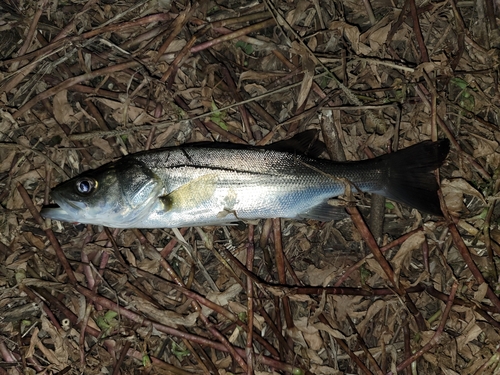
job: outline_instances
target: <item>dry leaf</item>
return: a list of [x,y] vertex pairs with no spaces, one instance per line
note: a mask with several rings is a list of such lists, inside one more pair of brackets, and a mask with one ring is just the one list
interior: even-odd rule
[[458,350],[461,351],[465,345],[466,345],[477,338],[482,331],[480,327],[476,324],[473,321],[471,325],[470,323],[466,329],[462,331],[460,336],[456,338],[457,346]]
[[67,91],[63,90],[58,92],[53,99],[53,110],[54,116],[59,123],[64,124],[69,124],[75,121],[73,107],[67,102]]
[[445,367],[441,364],[439,366],[441,370],[442,370],[444,375],[460,375],[460,374],[454,371],[449,368]]
[[93,140],[92,138],[92,143],[99,148],[104,151],[106,155],[113,155],[114,153],[114,151],[107,140],[100,138],[94,138]]
[[262,82],[268,80],[274,80],[284,76],[284,72],[262,72],[250,70],[246,71],[244,71],[240,74],[238,84],[238,88],[240,88],[242,83],[243,82],[249,80],[260,82]]
[[287,333],[293,340],[295,344],[301,346],[299,347],[306,348],[307,344],[305,340],[301,331],[295,326],[292,328],[286,328]]
[[328,366],[322,366],[314,364],[313,363],[310,370],[313,374],[320,375],[340,375],[345,373],[341,371]]
[[362,338],[363,337],[365,333],[365,331],[367,324],[373,322],[374,316],[383,309],[385,308],[386,304],[386,302],[382,300],[375,300],[370,306],[366,312],[366,315],[364,319],[357,325],[357,329]]
[[384,27],[380,28],[372,33],[369,37],[370,48],[374,51],[378,50],[380,49],[382,45],[384,45],[387,39],[387,36],[393,24],[389,24]]
[[[246,313],[247,311],[247,307],[242,305],[242,304],[232,301],[231,300],[228,304],[228,309],[235,314]],[[265,319],[260,315],[254,312],[253,318],[254,325],[258,328],[256,329],[262,330],[265,324]]]
[[[211,301],[218,305],[223,307],[228,305],[229,301],[234,300],[235,298],[243,289],[240,284],[234,283],[228,288],[222,292],[218,292],[212,291],[207,294],[206,298]],[[202,314],[209,315],[213,310],[205,306],[202,306]]]
[[474,294],[474,300],[480,303],[482,303],[487,293],[489,286],[488,284],[484,282],[485,283],[480,284],[477,291]]
[[407,270],[409,266],[412,254],[413,251],[419,249],[425,240],[425,236],[423,231],[419,231],[411,236],[405,241],[403,243],[391,262],[393,265],[394,270],[398,278],[402,269]]
[[199,315],[199,312],[194,312],[187,315],[183,315],[173,311],[169,310],[162,309],[158,309],[155,305],[143,299],[131,295],[129,302],[130,306],[134,306],[137,310],[141,312],[151,319],[165,325],[170,326],[175,328],[179,326],[190,327],[194,326]]
[[137,263],[137,267],[141,269],[150,273],[155,274],[157,273],[160,267],[160,263],[157,260],[153,259],[143,259],[143,260]]
[[367,257],[366,262],[370,270],[374,271],[378,276],[385,280],[388,280],[387,274],[385,272],[378,262],[378,261],[373,258],[368,258]]
[[469,134],[474,137],[476,141],[473,156],[477,158],[488,156],[496,153],[498,146],[498,142],[491,140],[485,138],[473,133]]
[[28,241],[31,244],[40,250],[44,250],[46,246],[45,245],[44,241],[42,241],[42,239],[37,236],[36,236],[30,232],[26,232],[25,231],[24,236]]
[[364,44],[360,42],[360,33],[358,27],[354,26],[342,21],[334,21],[329,24],[329,29],[332,30],[338,29],[342,30],[346,38],[350,43],[352,47],[356,54],[363,55],[367,55],[371,53],[371,49]]
[[322,286],[326,287],[330,282],[332,280],[337,277],[338,269],[335,267],[329,267],[322,269],[317,269],[314,265],[310,265],[305,272],[307,276],[309,281],[309,285],[314,286]]
[[324,343],[319,334],[318,328],[312,325],[310,325],[307,317],[302,317],[297,320],[293,320],[295,325],[302,333],[304,338],[308,345],[310,349],[315,350],[319,350],[323,347]]
[[315,73],[315,65],[309,56],[309,52],[306,48],[301,48],[302,64],[304,71],[304,77],[302,81],[299,93],[297,100],[297,107],[301,107],[305,102],[308,96],[312,86],[313,80]]
[[41,316],[42,330],[49,334],[51,338],[54,349],[49,349],[44,346],[41,341],[38,341],[37,345],[40,350],[45,354],[50,361],[54,365],[61,370],[69,364],[69,355],[68,351],[69,347],[65,341],[62,336],[52,324],[45,316]]
[[336,338],[342,339],[346,339],[346,336],[340,331],[331,327],[330,326],[323,323],[315,323],[313,326],[319,330],[324,331]]
[[461,178],[457,178],[452,180],[444,179],[441,183],[441,187],[446,204],[446,205],[451,212],[459,212],[463,211],[464,206],[463,199],[463,195],[465,194],[473,196],[481,200],[486,204],[484,198],[480,192],[469,184],[467,181]]
[[[142,108],[137,107],[130,104],[125,104],[121,102],[110,100],[111,99],[98,98],[98,100],[109,107],[113,109],[113,117],[118,123],[123,124],[125,120],[126,123],[131,122],[135,125],[139,125],[148,124],[156,121],[156,119],[150,115]],[[124,119],[125,112],[127,115],[127,119]]]

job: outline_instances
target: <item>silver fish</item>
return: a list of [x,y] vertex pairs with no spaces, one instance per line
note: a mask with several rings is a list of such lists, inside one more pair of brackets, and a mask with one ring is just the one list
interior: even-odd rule
[[[64,221],[100,225],[118,228],[164,228],[211,225],[223,225],[241,220],[281,217],[298,219],[307,218],[327,221],[338,217],[339,209],[328,204],[329,199],[343,194],[349,186],[353,192],[359,191],[379,194],[431,214],[442,215],[437,194],[438,184],[432,172],[442,164],[449,151],[449,141],[443,140],[436,142],[426,141],[400,151],[364,161],[339,163],[307,156],[294,152],[282,151],[285,143],[279,142],[266,148],[225,146],[211,147],[199,145],[159,149],[129,155],[95,170],[89,171],[56,187],[50,194],[59,207],[44,207],[41,213],[44,217]],[[300,134],[291,140],[303,138],[307,140],[308,136]]]

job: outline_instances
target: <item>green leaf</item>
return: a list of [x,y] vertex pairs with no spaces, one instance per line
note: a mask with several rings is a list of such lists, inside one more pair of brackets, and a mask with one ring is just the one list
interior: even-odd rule
[[216,123],[219,126],[224,130],[228,131],[228,127],[227,125],[224,121],[225,113],[220,112],[217,107],[214,101],[212,101],[212,112],[213,112],[210,118],[212,122]]
[[105,319],[105,318],[101,316],[96,319],[96,323],[97,325],[101,330],[102,331],[108,331],[111,327]]
[[119,324],[117,319],[115,319],[118,314],[117,312],[111,310],[106,312],[103,316],[98,316],[96,320],[96,323],[100,329],[104,332],[104,336],[107,336],[108,333]]
[[390,209],[391,210],[395,208],[394,204],[392,202],[386,201],[385,205],[386,209]]
[[364,285],[365,285],[368,280],[372,275],[372,273],[367,269],[365,265],[362,265],[360,268],[361,284]]
[[142,363],[145,368],[147,368],[151,366],[152,364],[152,362],[149,356],[145,354],[143,354],[142,359]]
[[243,322],[246,323],[247,321],[247,313],[245,312],[242,312],[238,313],[238,319]]
[[463,79],[454,77],[449,81],[454,84],[463,90],[464,88],[465,90],[468,86],[468,83],[464,80]]
[[235,46],[241,49],[248,55],[252,54],[254,51],[253,46],[250,44],[246,43],[242,41],[238,41]]
[[108,323],[112,323],[114,319],[119,314],[116,312],[111,310],[105,313],[104,318]]
[[185,357],[189,356],[191,354],[190,351],[183,347],[179,345],[174,341],[172,343],[172,352],[177,358],[180,361]]

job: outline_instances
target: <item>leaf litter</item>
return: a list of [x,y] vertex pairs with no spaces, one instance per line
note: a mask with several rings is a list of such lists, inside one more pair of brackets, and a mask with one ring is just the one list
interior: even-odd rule
[[[0,353],[0,373],[77,373],[254,374],[363,374],[378,373],[473,374],[499,373],[500,303],[498,296],[500,237],[498,200],[500,155],[499,109],[497,73],[499,39],[497,4],[493,0],[433,2],[401,1],[267,1],[245,2],[102,1],[62,2],[6,0],[0,4]],[[177,230],[119,230],[74,224],[43,221],[36,212],[49,201],[49,189],[61,181],[129,153],[199,141],[218,141],[262,145],[284,139],[307,129],[318,129],[329,153],[339,160],[358,160],[406,147],[427,139],[449,138],[453,149],[440,174],[448,216],[444,219],[432,218],[398,204],[360,197],[357,208],[348,207],[349,217],[333,222],[268,220],[228,227],[184,228]]]

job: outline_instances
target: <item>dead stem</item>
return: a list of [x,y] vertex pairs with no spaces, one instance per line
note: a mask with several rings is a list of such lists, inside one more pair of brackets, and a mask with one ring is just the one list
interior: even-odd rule
[[373,356],[369,351],[367,346],[359,333],[356,328],[356,327],[349,316],[348,314],[346,317],[349,324],[353,333],[356,335],[357,342],[358,344],[362,349],[366,356],[368,360],[368,361],[375,370],[375,374],[383,375],[382,369],[380,367]]
[[[37,25],[42,14],[44,12],[48,2],[47,0],[39,0],[38,6],[36,11],[25,39],[22,45],[17,54],[19,56],[24,55],[31,45],[33,41],[37,26]],[[16,71],[18,68],[18,63],[16,62],[10,67],[9,71]],[[13,87],[19,83],[19,80]]]
[[135,61],[130,61],[128,62],[122,63],[114,65],[93,71],[93,72],[84,74],[80,76],[70,78],[55,86],[37,95],[17,110],[13,115],[14,118],[17,118],[21,116],[33,106],[38,103],[38,102],[74,85],[97,77],[115,72],[118,72],[125,69],[135,67],[141,65]]
[[[342,287],[326,287],[298,286],[294,287],[292,286],[278,286],[267,284],[261,284],[266,290],[275,295],[282,296],[305,295],[320,295],[324,294],[331,295],[359,295],[366,296],[389,295],[397,294],[397,292],[389,288],[371,288],[368,290],[360,288]],[[419,293],[426,290],[425,285],[417,285],[406,289],[406,293]]]
[[[231,355],[238,363],[244,371],[247,371],[247,365],[244,361],[240,355],[233,346],[227,339],[225,336],[223,336],[201,311],[201,307],[197,301],[193,299],[192,303],[195,310],[199,312],[199,317],[205,325],[207,329],[211,332],[213,336],[217,338]],[[173,279],[175,283],[181,287],[184,287],[185,285],[182,280],[175,271],[166,260],[167,259],[158,257],[160,264],[163,268],[169,275]],[[144,237],[140,232],[136,231],[139,238],[143,238],[143,241],[147,241]],[[151,245],[148,243],[149,247]]]
[[[126,368],[152,374],[155,368],[170,374],[275,372],[328,374],[333,372],[382,373],[406,366],[400,373],[435,372],[478,373],[493,371],[500,357],[496,342],[500,304],[493,288],[499,244],[497,193],[499,162],[497,48],[500,42],[493,0],[436,2],[321,1],[267,2],[235,5],[223,0],[215,8],[204,2],[171,2],[168,8],[149,1],[113,2],[51,2],[36,0],[19,7],[16,1],[0,2],[0,102],[0,139],[0,163],[1,231],[0,240],[0,316],[0,328],[7,328],[0,356],[11,367],[0,370],[0,374],[57,371],[94,371],[93,362],[111,373]],[[448,180],[440,196],[443,212],[447,206],[461,219],[421,223],[422,218],[396,206],[395,215],[385,215],[383,241],[393,241],[377,250],[365,226],[356,232],[348,219],[322,224],[311,221],[282,220],[274,265],[268,252],[273,220],[262,222],[244,232],[239,226],[202,228],[192,232],[156,229],[147,231],[109,230],[94,234],[94,228],[53,222],[62,233],[47,233],[50,242],[24,207],[35,202],[49,203],[49,186],[90,166],[102,165],[126,153],[185,143],[217,140],[264,145],[306,129],[320,129],[336,161],[343,150],[349,159],[356,159],[360,143],[380,152],[399,139],[403,146],[444,135],[452,141],[453,151],[441,173]],[[57,340],[38,340],[40,310],[65,341],[72,336],[74,344],[63,348],[73,363],[61,365],[45,351],[57,349]],[[164,327],[152,317],[168,310],[197,319],[194,326]],[[441,320],[434,344],[411,356],[419,337],[430,334],[424,311]],[[119,312],[119,326],[101,333],[94,323],[111,307]],[[450,279],[469,280],[471,275],[476,279],[463,285],[460,298],[443,293]],[[384,266],[381,251],[387,259],[414,233],[424,230],[414,248],[400,247],[394,260]],[[375,311],[368,331],[349,323],[348,317],[360,319]],[[225,297],[233,288],[240,291],[229,300],[211,302],[212,293]],[[442,302],[456,305],[452,313],[433,310]],[[194,259],[184,258],[180,243],[186,240]],[[211,116],[222,115],[228,127],[222,129]],[[85,292],[71,289],[77,280],[88,285]],[[181,343],[183,354],[169,349],[172,342]],[[19,181],[28,191],[20,196],[15,186]],[[366,243],[374,253],[361,259]],[[455,185],[458,180],[470,184],[465,190]],[[68,316],[72,333],[63,333]],[[60,102],[74,114],[61,113]],[[198,318],[200,308],[211,313]],[[23,319],[33,321],[27,331]],[[151,305],[152,315],[141,308]],[[349,337],[342,332],[360,331]]]
[[[247,298],[247,337],[245,350],[248,368],[247,369],[247,374],[250,375],[254,374],[254,368],[255,354],[253,348],[254,312],[253,299],[254,301],[253,283],[251,279],[247,277],[247,286],[246,290]],[[254,243],[254,230],[253,225],[248,225],[248,235],[247,258],[246,266],[251,273],[253,271],[254,253],[255,251],[253,241]]]
[[390,264],[384,257],[373,236],[364,222],[357,208],[355,207],[348,207],[346,208],[359,232],[370,249],[375,258],[386,274],[389,281],[394,287],[399,295],[403,297],[409,310],[413,315],[420,330],[424,332],[427,328],[424,320],[421,314],[418,310],[415,305],[406,292],[404,288],[400,285]]
[[[169,81],[169,78],[174,76],[176,71],[184,58],[187,56],[190,51],[190,49],[194,44],[197,40],[197,36],[192,36],[186,44],[181,51],[179,51],[173,61],[170,65],[166,71],[162,76],[160,80],[161,82],[165,82]],[[170,88],[171,84],[166,85]]]
[[[157,56],[154,58],[154,62],[157,63],[159,59],[165,52],[171,44],[174,39],[178,36],[182,29],[190,19],[197,7],[195,6],[191,7],[189,4],[183,12],[179,14],[170,26],[170,34],[164,42],[160,47],[157,52]],[[167,74],[165,73],[161,80],[165,81],[169,78],[163,78]],[[187,51],[180,54],[183,56],[187,53]],[[183,51],[185,47],[184,46]]]
[[[229,90],[236,100],[236,101],[241,102],[243,99],[238,91],[233,79],[228,69],[224,66],[222,69],[222,75],[227,85]],[[246,109],[244,105],[239,105],[238,107],[241,116],[245,131],[247,135],[247,140],[250,141],[254,140],[254,135],[253,135],[249,117],[251,117],[249,113]]]
[[[229,353],[229,349],[222,343],[212,341],[203,337],[178,330],[174,328],[163,325],[147,319],[140,315],[120,306],[106,298],[98,295],[97,295],[88,289],[76,284],[75,289],[89,299],[94,302],[116,312],[129,319],[144,326],[150,325],[159,331],[169,335],[182,338],[219,350]],[[257,356],[257,361],[264,364],[272,364],[273,366],[282,370],[291,372],[293,370],[293,366],[277,361],[265,356]],[[244,349],[234,348],[238,356],[245,355]],[[65,313],[70,313],[76,320],[76,317],[68,309]]]
[[[333,336],[338,345],[340,346],[345,353],[347,353],[350,358],[357,364],[359,368],[363,373],[368,375],[373,373],[365,366],[365,365],[356,355],[349,347],[347,343],[342,339],[335,336]],[[329,322],[323,314],[320,314],[319,319],[322,323],[327,325],[330,326]]]
[[409,0],[411,14],[413,22],[413,33],[414,31],[419,46],[421,58],[421,62],[429,62],[429,56],[427,50],[422,33],[418,16],[415,0]]
[[[476,280],[480,285],[486,283],[486,281],[470,255],[470,252],[459,233],[457,228],[454,223],[450,223],[448,227],[454,243],[471,272]],[[492,303],[496,308],[498,313],[500,313],[500,301],[499,299],[491,287],[488,284],[486,294]]]
[[[279,282],[283,285],[287,285],[286,276],[285,264],[284,259],[285,255],[283,251],[282,245],[281,224],[281,219],[277,218],[278,219],[273,219],[273,230],[275,251],[275,255],[278,277]],[[287,326],[287,330],[291,331],[295,327],[293,320],[289,298],[287,296],[283,296],[281,300],[282,302],[283,312],[285,317],[285,321]]]
[[[380,251],[384,253],[384,252],[402,244],[404,242],[410,237],[414,235],[414,234],[423,230],[424,228],[420,227],[405,234],[384,246],[380,248]],[[334,286],[338,287],[342,285],[349,277],[355,271],[361,267],[365,263],[368,258],[374,255],[370,254],[345,271],[343,275],[335,282]]]
[[274,19],[269,19],[258,23],[238,30],[231,33],[200,44],[196,46],[191,48],[191,53],[196,53],[203,50],[214,46],[223,42],[238,38],[249,33],[257,31],[266,28],[275,24]]
[[65,271],[68,278],[69,282],[73,285],[77,284],[77,280],[69,262],[68,261],[60,245],[51,228],[46,228],[44,221],[35,207],[32,201],[24,187],[19,183],[17,185],[17,189],[21,196],[25,204],[33,217],[37,223],[41,228],[45,228],[44,230],[50,242],[56,253],[58,259]]
[[[429,342],[422,348],[397,366],[397,372],[401,371],[423,355],[427,352],[439,342],[445,326],[454,301],[455,296],[458,286],[458,282],[455,280],[451,288],[449,297],[439,325],[435,333]],[[387,374],[392,375],[392,371]]]
[[[131,345],[131,341],[127,340],[125,340],[119,357],[114,365],[112,375],[119,375],[120,373],[120,368],[124,360],[128,353],[129,349]],[[175,371],[171,371],[175,374],[179,374],[179,372]]]

